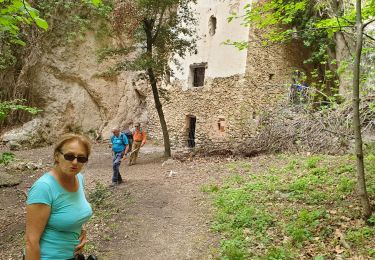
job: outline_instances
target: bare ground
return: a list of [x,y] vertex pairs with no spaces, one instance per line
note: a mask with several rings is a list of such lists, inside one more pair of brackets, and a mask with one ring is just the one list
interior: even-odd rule
[[[102,259],[213,259],[217,255],[216,251],[218,240],[210,230],[211,220],[211,208],[208,198],[199,190],[204,184],[221,177],[214,160],[197,159],[184,161],[172,160],[165,161],[160,147],[147,146],[142,149],[137,165],[129,167],[126,160],[121,166],[121,171],[125,183],[113,188],[109,188],[112,173],[111,166],[111,153],[107,145],[99,144],[94,146],[93,153],[87,166],[84,171],[87,194],[92,196],[103,195],[97,192],[99,187],[104,187],[103,191],[105,200],[94,209],[94,216],[87,226],[89,242],[87,247],[88,253],[95,253]],[[23,181],[17,186],[0,188],[0,259],[19,259],[23,244],[26,193],[31,184],[47,170],[51,167],[51,161],[52,147],[43,148],[16,152],[16,157],[24,161],[30,161],[43,166],[36,169],[30,169],[26,167],[20,172],[11,168],[3,171],[20,176]]]

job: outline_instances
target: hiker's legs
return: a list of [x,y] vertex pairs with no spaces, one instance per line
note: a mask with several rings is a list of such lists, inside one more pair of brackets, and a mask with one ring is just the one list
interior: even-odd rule
[[139,149],[134,152],[135,155],[134,156],[133,164],[136,164],[136,159],[137,161],[139,150],[140,150],[140,146],[139,144]]
[[137,160],[139,150],[141,146],[141,141],[137,142],[139,141],[135,141],[133,142],[133,146],[132,148],[133,152],[130,157],[129,161],[129,165],[137,163],[136,162],[136,158]]
[[129,140],[129,145],[128,143],[129,147],[128,152],[131,152],[132,150],[132,145],[133,141]]
[[120,166],[122,157],[122,152],[118,152],[120,153],[114,153],[113,158],[113,171],[112,182],[114,183],[118,182],[122,182],[122,178],[119,171]]

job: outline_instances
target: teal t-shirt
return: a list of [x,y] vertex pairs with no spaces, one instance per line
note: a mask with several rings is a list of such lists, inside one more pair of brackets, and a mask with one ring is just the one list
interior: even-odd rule
[[90,205],[86,199],[84,192],[84,180],[82,174],[77,174],[79,182],[79,189],[75,192],[69,192],[64,189],[50,173],[46,173],[36,181],[30,189],[28,194],[27,205],[38,203],[46,204],[51,207],[51,213],[43,233],[40,240],[40,244],[41,260],[65,260],[74,257],[75,246],[79,245],[79,238],[83,224],[87,222],[92,215],[92,210]]
[[115,153],[116,153],[124,151],[126,147],[129,143],[128,144],[128,140],[125,134],[121,132],[118,137],[114,135],[111,137],[112,149]]

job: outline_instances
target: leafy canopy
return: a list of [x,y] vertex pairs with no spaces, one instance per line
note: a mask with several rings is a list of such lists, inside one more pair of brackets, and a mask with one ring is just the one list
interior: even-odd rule
[[[23,0],[0,0],[0,36],[1,38],[5,37],[9,38],[9,42],[13,44],[25,45],[26,44],[20,37],[21,25],[30,25],[34,24],[38,27],[44,30],[48,30],[48,25],[47,21],[40,17],[40,13],[37,9],[32,7],[27,1]],[[90,3],[96,6],[101,5],[101,0],[82,0],[86,3]]]
[[16,44],[25,45],[25,42],[19,38],[20,28],[20,24],[25,24],[29,25],[34,22],[40,28],[47,30],[48,28],[48,23],[43,19],[39,15],[39,11],[31,6],[28,2],[20,0],[14,0],[10,1],[0,0],[0,35],[8,35],[10,42]]
[[177,62],[174,56],[184,57],[186,53],[194,50],[196,41],[195,30],[196,21],[192,7],[196,0],[162,0],[158,1],[150,0],[125,0],[116,7],[114,13],[114,30],[119,34],[125,34],[129,40],[127,40],[122,48],[109,48],[102,51],[101,59],[119,55],[125,60],[117,65],[116,70],[126,70],[143,71],[152,68],[157,76],[161,76],[169,69],[168,65],[171,60]]
[[[355,23],[355,7],[352,1],[345,0],[334,3],[330,1],[315,0],[311,1],[305,0],[272,0],[262,4],[256,3],[252,5],[249,4],[244,7],[246,12],[244,20],[247,26],[253,25],[261,29],[266,28],[270,30],[266,38],[272,42],[281,42],[291,40],[293,36],[300,36],[305,39],[306,35],[301,35],[306,31],[311,34],[314,30],[321,30],[326,32],[331,39],[335,32],[341,31],[348,27],[353,27]],[[375,15],[375,0],[363,1],[362,10],[362,15],[365,22],[374,19]],[[229,18],[229,21],[236,18],[236,13]]]

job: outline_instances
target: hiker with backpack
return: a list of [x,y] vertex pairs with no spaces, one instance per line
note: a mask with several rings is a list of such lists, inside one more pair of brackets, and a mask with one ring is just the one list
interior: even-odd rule
[[127,129],[122,132],[126,135],[126,136],[128,140],[129,147],[128,152],[131,152],[132,150],[133,136],[131,131],[128,127]]
[[129,166],[136,164],[136,162],[140,148],[143,147],[146,142],[146,134],[144,130],[144,129],[141,128],[140,123],[136,123],[135,126],[136,127],[132,129],[133,139],[133,143],[132,152],[129,159]]
[[112,129],[113,134],[110,140],[113,154],[113,171],[112,182],[111,186],[114,186],[122,183],[123,181],[122,177],[119,170],[122,159],[127,153],[129,148],[127,136],[123,133],[119,131],[121,130],[117,127]]

